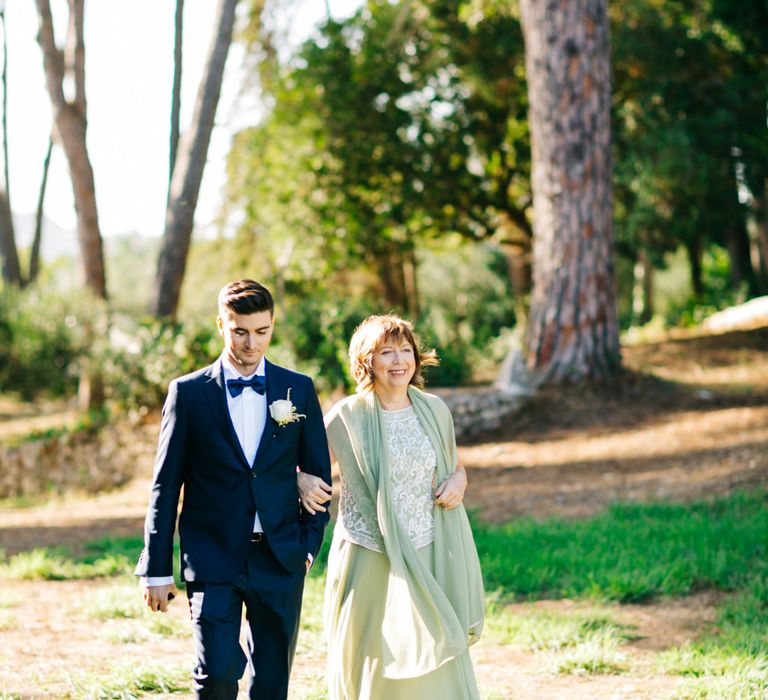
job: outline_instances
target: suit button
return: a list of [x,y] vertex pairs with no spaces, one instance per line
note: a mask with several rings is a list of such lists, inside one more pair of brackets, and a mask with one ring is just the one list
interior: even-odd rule
[[252,472],[252,478],[255,479],[257,478],[258,474],[256,472]]

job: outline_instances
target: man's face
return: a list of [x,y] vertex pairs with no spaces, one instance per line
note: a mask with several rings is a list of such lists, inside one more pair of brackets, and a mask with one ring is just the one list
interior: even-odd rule
[[228,310],[224,316],[218,316],[216,321],[219,333],[224,340],[224,346],[229,359],[242,375],[247,376],[255,371],[266,351],[269,345],[274,328],[272,315],[267,311],[248,314],[238,314]]

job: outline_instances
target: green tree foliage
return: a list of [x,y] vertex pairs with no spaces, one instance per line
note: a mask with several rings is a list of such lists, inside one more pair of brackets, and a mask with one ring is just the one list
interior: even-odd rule
[[640,247],[659,264],[664,253],[683,245],[689,253],[694,290],[699,297],[702,293],[701,255],[708,245],[716,242],[729,250],[734,285],[744,284],[752,294],[759,290],[750,262],[747,235],[748,208],[744,196],[739,197],[739,177],[748,178],[754,189],[763,180],[768,142],[766,127],[766,49],[764,36],[749,21],[758,22],[765,10],[752,5],[750,20],[742,22],[737,4],[705,0],[632,0],[611,5],[613,25],[615,182],[617,235],[620,251],[632,257]]
[[230,201],[244,211],[242,231],[271,240],[270,268],[279,273],[300,239],[302,264],[310,264],[317,275],[353,268],[373,270],[379,282],[379,294],[391,307],[418,311],[418,291],[415,286],[415,251],[423,240],[455,231],[473,240],[493,237],[504,242],[531,237],[527,211],[530,201],[528,145],[522,39],[517,20],[507,14],[471,17],[453,2],[393,3],[378,1],[370,2],[352,18],[340,23],[329,21],[291,63],[268,73],[266,85],[273,109],[260,124],[240,134],[230,158]]

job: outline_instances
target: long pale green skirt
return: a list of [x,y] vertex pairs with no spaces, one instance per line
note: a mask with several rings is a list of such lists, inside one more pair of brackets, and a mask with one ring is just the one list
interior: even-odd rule
[[[386,556],[351,543],[334,534],[329,560],[325,596],[325,627],[328,638],[327,673],[330,700],[474,700],[479,698],[469,652],[465,652],[426,675],[414,678],[398,679],[383,678],[381,674],[382,644],[381,632],[389,571],[389,562]],[[418,554],[434,572],[433,544],[418,550]]]

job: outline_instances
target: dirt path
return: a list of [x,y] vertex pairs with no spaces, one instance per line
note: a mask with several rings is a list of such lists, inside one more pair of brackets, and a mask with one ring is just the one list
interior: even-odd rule
[[[131,660],[138,665],[161,663],[164,668],[189,668],[191,643],[186,637],[153,638],[150,645],[142,638],[135,639],[124,631],[128,622],[119,620],[97,621],[88,618],[89,601],[98,589],[111,585],[75,582],[3,582],[4,596],[31,601],[13,608],[16,624],[0,626],[0,679],[2,691],[25,700],[66,697],[84,697],[76,692],[82,677],[105,677],[120,659]],[[707,593],[686,598],[645,605],[614,606],[612,613],[618,621],[628,626],[636,639],[624,647],[628,671],[619,675],[595,675],[575,676],[556,673],[547,654],[494,645],[484,640],[471,649],[480,688],[493,688],[496,698],[556,700],[593,700],[597,698],[652,700],[668,697],[682,684],[679,679],[658,674],[652,664],[655,652],[696,636],[705,625],[714,619],[715,594]],[[299,647],[290,698],[298,700],[322,683],[324,669],[324,653]],[[579,608],[579,604],[569,601],[544,601],[513,606],[520,614],[540,607],[554,613],[567,614]],[[186,609],[183,604],[171,605],[170,615],[181,630],[186,629]],[[150,696],[154,698],[177,698],[181,696],[159,694]]]
[[[498,522],[521,516],[585,516],[616,500],[695,499],[768,484],[768,329],[712,337],[683,339],[624,349],[626,375],[607,386],[544,390],[498,432],[460,447],[460,458],[471,472],[467,505],[478,509],[483,519]],[[718,595],[705,593],[682,599],[616,607],[615,616],[633,629],[637,638],[623,647],[629,669],[621,675],[574,676],[554,673],[543,655],[481,641],[473,650],[479,682],[507,699],[593,700],[597,698],[670,698],[681,682],[654,669],[656,652],[698,636],[714,618]],[[92,621],[83,618],[82,605],[93,583],[23,583],[3,581],[3,594],[17,601],[7,613],[14,621],[4,625],[0,614],[0,696],[13,690],[26,699],[63,696],[73,669],[101,669],[116,652],[94,632]],[[150,484],[142,478],[119,491],[94,497],[69,496],[35,507],[0,510],[0,547],[10,554],[40,546],[66,545],[75,549],[86,540],[139,534]],[[168,664],[187,664],[188,641],[170,638],[149,650],[139,642],[126,642],[119,648],[126,659],[149,655]],[[323,654],[307,652],[298,656],[294,698],[304,697],[323,674]],[[578,604],[567,601],[521,604],[521,612],[539,606],[565,613]],[[175,606],[172,615],[185,617],[184,605]],[[61,685],[49,686],[58,673]]]
[[467,505],[477,509],[486,521],[503,522],[513,517],[586,516],[615,501],[642,501],[658,499],[693,500],[768,484],[768,328],[753,331],[678,340],[624,349],[624,365],[630,371],[618,380],[602,386],[545,389],[502,429],[460,448],[460,458],[471,469]]

